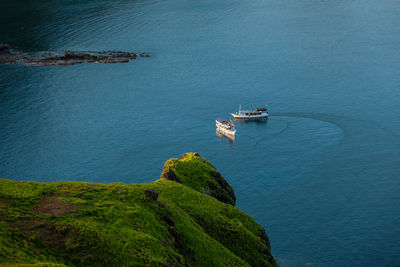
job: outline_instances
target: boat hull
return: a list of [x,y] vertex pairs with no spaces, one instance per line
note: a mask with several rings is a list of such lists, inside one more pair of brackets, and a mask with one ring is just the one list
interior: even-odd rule
[[224,133],[220,130],[218,129],[220,128],[216,128],[216,134],[217,136],[226,138],[232,141],[235,141],[236,139],[235,135],[226,134]]
[[231,129],[225,128],[223,124],[217,121],[216,122],[216,126],[218,131],[222,134],[230,136],[235,136],[236,130],[237,129]]
[[249,115],[239,114],[231,113],[231,114],[234,118],[235,119],[261,119],[266,118],[268,117],[268,113],[263,113],[259,115]]
[[234,137],[236,132],[237,131],[232,131],[221,127],[217,127],[217,131],[220,133],[225,135]]

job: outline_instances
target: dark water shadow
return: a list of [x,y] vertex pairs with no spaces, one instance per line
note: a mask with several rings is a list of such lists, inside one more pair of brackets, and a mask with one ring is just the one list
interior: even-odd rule
[[[24,0],[14,1],[6,0],[0,2],[0,43],[7,43],[14,49],[24,52],[31,52],[57,49],[69,38],[75,38],[91,27],[95,30],[100,30],[105,34],[110,34],[108,26],[104,26],[104,22],[110,21],[121,12],[128,10],[134,10],[135,6],[139,4],[140,0],[126,1],[92,1],[88,0],[78,1],[38,1]],[[130,20],[137,20],[136,16],[129,16]],[[146,5],[150,5],[155,1],[146,1]],[[63,47],[63,49],[68,49],[68,47]],[[123,27],[127,25],[120,25]]]

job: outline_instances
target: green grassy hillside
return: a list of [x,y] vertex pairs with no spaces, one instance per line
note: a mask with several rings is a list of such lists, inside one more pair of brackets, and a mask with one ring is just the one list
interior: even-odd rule
[[222,176],[205,160],[193,152],[178,158],[167,161],[160,180],[148,184],[128,185],[120,183],[103,184],[76,182],[55,182],[51,183],[21,182],[0,179],[0,265],[5,266],[177,266],[274,266],[275,262],[271,254],[268,239],[263,228],[250,217],[234,206],[235,197],[232,189]]

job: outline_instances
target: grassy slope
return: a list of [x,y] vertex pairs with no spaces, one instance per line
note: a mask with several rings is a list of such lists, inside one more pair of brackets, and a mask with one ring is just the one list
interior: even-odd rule
[[[49,264],[109,266],[141,266],[145,265],[160,266],[262,266],[274,264],[267,242],[261,238],[265,231],[253,219],[234,207],[177,182],[163,179],[147,184],[129,185],[119,183],[103,184],[68,182],[41,183],[31,182],[18,182],[0,179],[0,265],[31,264],[38,266],[50,266]],[[154,189],[159,193],[156,200],[145,194],[147,189]],[[197,163],[198,157],[193,157],[193,162]]]
[[174,180],[192,188],[193,189],[202,193],[210,195],[225,203],[234,205],[236,200],[234,193],[232,188],[220,174],[208,161],[201,157],[200,157],[198,153],[184,153],[180,159],[169,159],[164,165],[163,171],[161,175],[161,179]]

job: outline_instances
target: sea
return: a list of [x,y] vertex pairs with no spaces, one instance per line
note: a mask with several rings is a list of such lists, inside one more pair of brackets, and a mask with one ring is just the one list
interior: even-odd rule
[[[81,64],[70,66],[26,66],[22,64],[0,65],[0,177],[20,181],[68,181],[146,183],[159,179],[165,160],[189,152],[197,152],[212,163],[234,188],[237,199],[237,207],[250,215],[265,228],[270,240],[273,254],[280,266],[400,266],[400,2],[396,0],[217,0],[38,0],[1,0],[0,5],[0,43],[7,43],[16,51],[27,53],[52,50],[95,51],[112,50],[149,53],[151,58],[138,58],[127,63],[113,64]],[[270,115],[267,121],[236,121],[236,140],[216,135],[215,117],[226,117],[238,110],[240,104],[244,110],[267,105]]]

